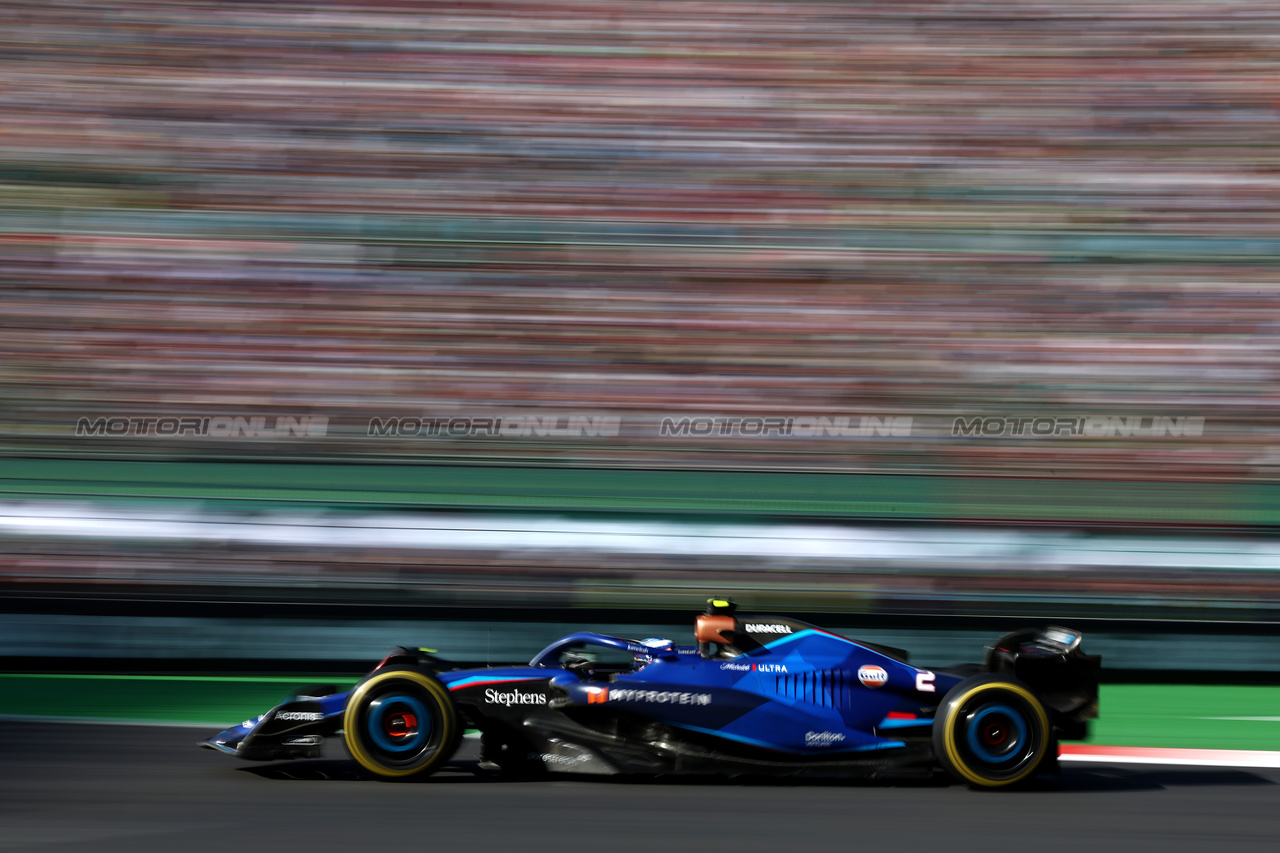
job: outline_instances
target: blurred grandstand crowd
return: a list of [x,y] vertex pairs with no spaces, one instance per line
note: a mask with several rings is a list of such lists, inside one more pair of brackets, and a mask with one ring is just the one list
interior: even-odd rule
[[[1280,6],[1265,2],[922,2],[519,0],[508,2],[6,2],[0,12],[0,451],[150,457],[536,458],[581,464],[712,465],[836,470],[1047,473],[1126,478],[1274,478],[1280,417]],[[491,416],[513,411],[618,415],[624,425],[655,423],[662,415],[911,417],[918,424],[974,415],[1204,417],[1203,435],[1166,438],[970,438],[923,430],[872,439],[667,437],[629,427],[612,439],[369,438],[369,417]],[[325,416],[329,432],[309,443],[177,437],[75,438],[77,418],[103,416]]]
[[968,549],[963,541],[929,559],[901,552],[905,544],[931,535],[917,527],[889,544],[853,558],[829,559],[800,550],[785,559],[761,554],[621,552],[584,542],[578,549],[407,547],[394,540],[380,547],[284,546],[242,541],[48,535],[48,530],[17,534],[7,530],[0,558],[0,590],[20,611],[40,609],[61,598],[126,601],[454,607],[687,609],[709,590],[728,590],[749,606],[920,618],[941,616],[1238,622],[1258,625],[1280,621],[1280,575],[1275,571],[1274,540],[1236,538],[1214,549],[1169,558],[1170,540],[1151,537],[1138,541],[1095,536],[1078,539],[1077,547],[1047,547],[1031,538],[1015,549]]

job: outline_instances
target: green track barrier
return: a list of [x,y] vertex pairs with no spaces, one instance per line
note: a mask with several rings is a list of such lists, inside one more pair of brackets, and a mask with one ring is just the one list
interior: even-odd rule
[[1089,744],[1146,747],[1280,750],[1280,687],[1268,686],[1103,685],[1100,694],[1100,717],[1093,723]]
[[[213,728],[229,726],[266,711],[296,687],[322,681],[349,688],[355,678],[164,676],[142,675],[56,675],[0,674],[0,715],[121,721],[206,724]],[[1280,686],[1102,685],[1100,718],[1094,722],[1089,743],[1098,745],[1266,750],[1280,751]]]
[[347,688],[358,680],[350,677],[331,678],[322,676],[278,677],[221,677],[213,676],[0,674],[0,715],[177,724],[188,723],[227,727],[264,712],[282,700],[292,689],[309,684],[328,683]]
[[1074,480],[734,471],[625,470],[565,468],[244,462],[158,462],[0,459],[0,498],[166,499],[318,504],[340,507],[436,508],[558,512],[689,513],[735,516],[811,516],[913,520],[1139,524],[1280,525],[1280,483],[1163,483]]

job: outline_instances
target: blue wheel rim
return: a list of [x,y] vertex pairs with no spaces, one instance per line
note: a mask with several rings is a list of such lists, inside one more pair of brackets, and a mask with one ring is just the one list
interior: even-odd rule
[[[967,730],[967,744],[974,755],[979,759],[990,764],[1000,764],[1018,760],[1025,751],[1021,748],[1027,741],[1027,726],[1022,714],[1006,705],[993,705],[981,709],[970,718]],[[993,724],[1003,723],[1014,728],[1014,732],[1006,732],[1005,739],[1001,742],[1009,745],[1000,752],[992,752],[982,741],[985,720]],[[993,714],[999,714],[1003,720],[987,720]]]
[[[402,693],[377,698],[370,706],[366,724],[366,728],[375,745],[381,750],[392,754],[406,753],[422,748],[429,740],[432,729],[432,718],[424,703],[416,697]],[[407,714],[415,718],[416,726],[403,725]],[[390,731],[396,728],[406,728],[405,734],[393,736]]]

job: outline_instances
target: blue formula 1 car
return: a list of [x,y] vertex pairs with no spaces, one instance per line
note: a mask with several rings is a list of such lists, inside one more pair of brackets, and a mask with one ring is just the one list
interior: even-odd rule
[[1083,739],[1097,710],[1099,657],[1082,653],[1080,632],[1059,628],[1032,629],[1008,635],[987,648],[984,664],[930,670],[910,665],[904,651],[853,641],[798,620],[775,616],[739,616],[731,602],[713,599],[695,626],[696,646],[677,646],[667,639],[629,640],[584,631],[553,642],[526,665],[459,669],[420,649],[399,648],[347,693],[324,687],[296,694],[265,714],[210,738],[201,745],[249,759],[315,758],[325,737],[343,732],[350,755],[374,776],[390,780],[424,777],[442,766],[452,755],[466,726],[481,732],[481,767],[512,773],[776,775],[806,777],[904,778],[930,776],[939,766],[972,787],[995,788],[1016,785],[1055,765],[1059,739]]

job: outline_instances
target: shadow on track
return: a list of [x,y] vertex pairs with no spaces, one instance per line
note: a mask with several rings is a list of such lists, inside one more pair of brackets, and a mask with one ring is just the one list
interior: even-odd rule
[[[482,770],[474,760],[452,761],[436,774],[420,779],[407,780],[407,784],[527,784],[551,781],[575,781],[606,785],[650,785],[770,787],[914,788],[935,789],[964,786],[940,771],[926,779],[872,780],[803,779],[756,776],[737,777],[707,776],[606,776],[571,774],[548,774],[532,776],[515,776]],[[1025,787],[1007,791],[980,791],[987,794],[1004,795],[1095,793],[1160,790],[1189,787],[1274,786],[1276,781],[1244,770],[1212,768],[1161,767],[1137,769],[1113,767],[1073,767],[1055,775],[1042,776]],[[379,781],[350,759],[310,759],[237,767],[236,771],[275,781]]]
[[[252,774],[264,779],[280,781],[381,781],[360,767],[353,759],[310,759],[304,760],[275,762],[235,768],[237,772]],[[542,781],[547,777],[529,777],[507,776],[482,770],[473,762],[452,762],[430,776],[399,781],[394,784],[516,783]]]
[[1062,771],[1059,777],[1047,777],[1037,780],[1034,787],[1027,790],[1042,790],[1060,793],[1086,792],[1090,793],[1153,790],[1181,787],[1265,786],[1277,784],[1273,780],[1245,770],[1216,768],[1154,767],[1140,769],[1111,767],[1081,768],[1077,767]]
[[[393,784],[448,784],[500,783],[504,784],[564,781],[584,782],[602,786],[622,786],[767,787],[790,788],[800,787],[943,788],[956,783],[939,770],[929,778],[880,780],[825,778],[793,778],[765,776],[669,775],[607,775],[563,773],[509,774],[482,768],[476,759],[454,759],[434,774],[425,777],[399,780]],[[350,759],[325,759],[321,758],[264,763],[235,767],[236,772],[276,781],[381,781]]]

